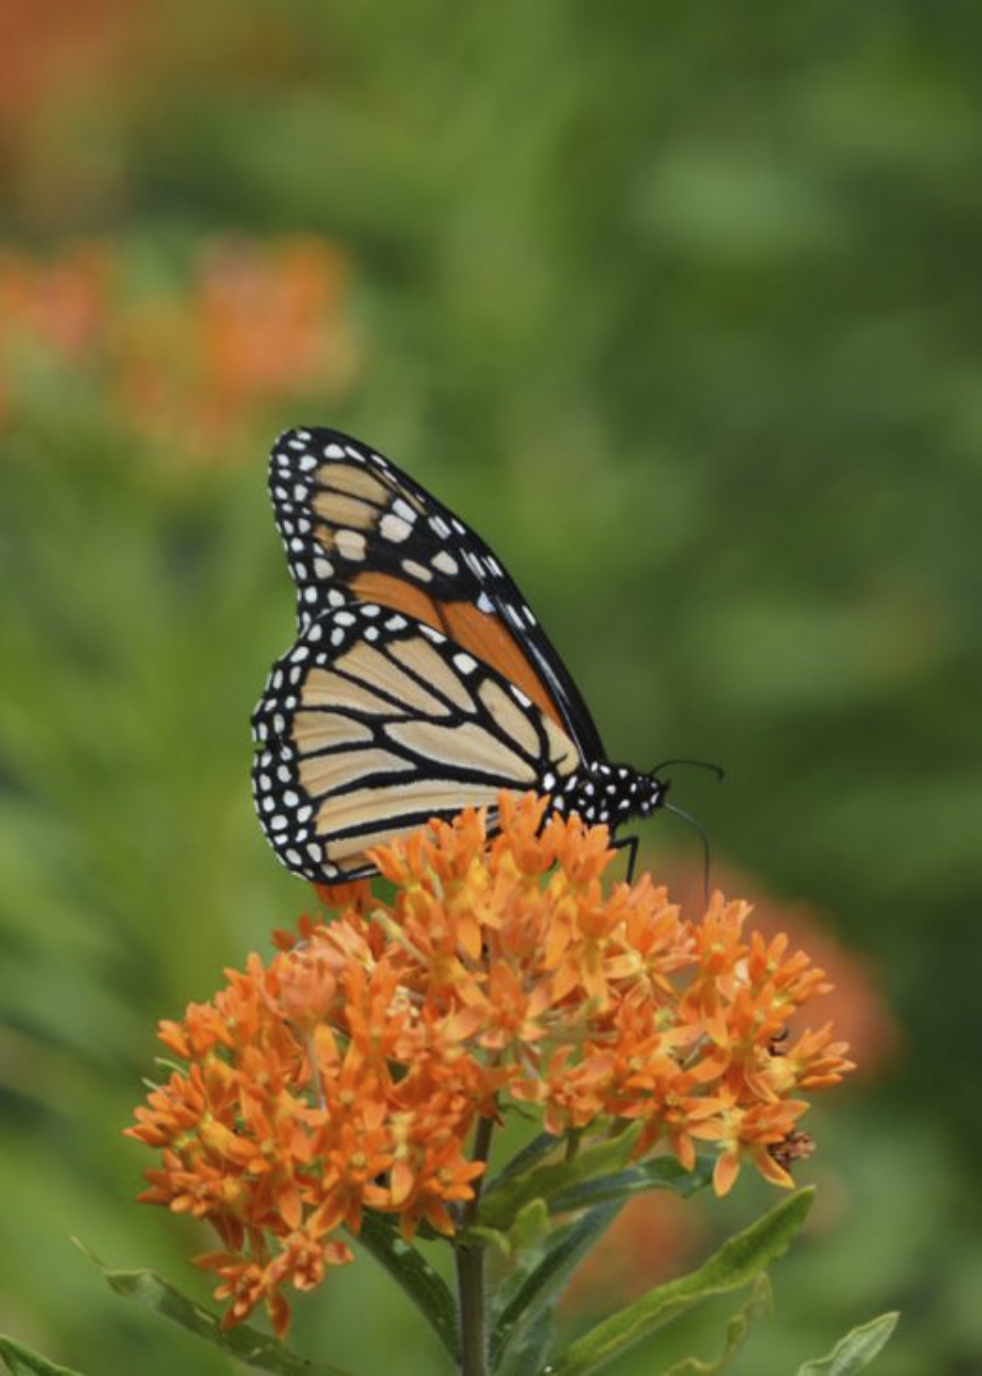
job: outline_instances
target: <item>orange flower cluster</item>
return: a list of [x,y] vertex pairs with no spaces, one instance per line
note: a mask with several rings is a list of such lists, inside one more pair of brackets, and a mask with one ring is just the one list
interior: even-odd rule
[[[884,979],[869,955],[848,947],[837,933],[837,923],[799,902],[775,898],[757,878],[714,866],[714,871],[722,889],[747,895],[752,904],[754,928],[766,938],[785,932],[793,942],[807,950],[813,961],[822,966],[834,986],[822,1004],[824,1016],[833,1022],[840,1037],[847,1041],[859,1064],[858,1073],[866,1080],[881,1074],[902,1049],[902,1033],[884,993]],[[686,908],[702,893],[703,877],[701,866],[679,866],[661,874],[676,899]],[[797,1018],[788,1026],[791,1033],[796,1031]]]
[[745,1160],[778,1185],[792,1184],[786,1165],[808,1148],[795,1126],[807,1107],[799,1092],[835,1083],[850,1066],[827,1027],[789,1043],[783,1032],[791,1013],[827,986],[804,954],[788,955],[786,941],[742,934],[748,906],[715,896],[701,922],[687,922],[648,877],[603,892],[601,879],[612,858],[606,829],[555,816],[543,825],[544,800],[501,796],[498,834],[489,841],[483,814],[471,810],[373,853],[383,875],[397,887],[392,906],[353,904],[330,925],[306,925],[303,940],[265,965],[256,956],[210,1004],[190,1006],[182,1023],[163,1023],[160,1037],[189,1067],[152,1092],[129,1134],[164,1153],[143,1199],[210,1220],[225,1246],[197,1261],[220,1276],[219,1296],[232,1300],[225,1322],[238,1322],[263,1301],[280,1333],[289,1321],[283,1286],[308,1289],[351,1255],[335,1234],[342,1226],[357,1234],[364,1207],[396,1215],[408,1240],[422,1223],[451,1236],[459,1203],[473,1198],[484,1163],[468,1158],[468,1142],[478,1117],[498,1121],[511,1105],[535,1106],[550,1133],[606,1133],[638,1121],[637,1156],[666,1147],[691,1169],[698,1140],[716,1145],[716,1192],[728,1191]]
[[0,425],[17,411],[19,360],[34,353],[91,381],[124,422],[163,441],[179,440],[182,449],[210,453],[222,446],[249,415],[277,400],[344,390],[353,378],[355,353],[342,308],[347,286],[347,264],[333,245],[310,237],[290,236],[267,242],[218,238],[203,243],[182,282],[135,288],[119,255],[105,242],[77,243],[49,262],[9,249],[0,250]]

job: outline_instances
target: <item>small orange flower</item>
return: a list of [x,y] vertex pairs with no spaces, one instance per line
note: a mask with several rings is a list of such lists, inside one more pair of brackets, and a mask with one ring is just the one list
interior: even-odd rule
[[788,1167],[810,1149],[797,1124],[808,1105],[799,1093],[836,1083],[852,1066],[828,1027],[787,1037],[788,1019],[826,986],[823,973],[779,936],[768,940],[744,931],[750,908],[715,895],[700,922],[689,922],[649,878],[603,890],[603,875],[613,856],[605,829],[554,816],[543,826],[544,800],[501,796],[498,834],[488,838],[484,812],[467,811],[449,824],[436,822],[373,853],[382,873],[397,889],[391,905],[370,901],[361,889],[327,926],[304,918],[299,942],[279,937],[280,950],[267,966],[254,955],[209,1004],[191,1005],[182,1021],[161,1024],[160,1038],[188,1065],[151,1093],[128,1133],[162,1154],[143,1199],[210,1220],[224,1245],[198,1262],[216,1273],[233,1324],[264,1303],[278,1333],[290,1322],[284,1291],[319,1285],[328,1267],[351,1260],[338,1230],[358,1234],[365,1208],[395,1215],[407,1241],[423,1225],[452,1238],[486,1167],[470,1154],[477,1121],[536,1111],[547,1133],[603,1138],[636,1122],[635,1157],[666,1149],[691,1170],[698,1142],[713,1144],[716,1193],[727,1193],[745,1162],[779,1186],[792,1183]]
[[264,240],[212,237],[201,242],[188,264],[167,283],[161,277],[143,281],[128,270],[116,247],[104,241],[80,241],[44,258],[0,245],[0,426],[31,398],[21,382],[20,356],[40,356],[52,367],[87,382],[135,430],[169,446],[178,437],[181,451],[210,459],[231,449],[239,427],[260,409],[285,398],[347,390],[356,368],[356,352],[346,306],[350,266],[341,251],[329,240],[293,235]]

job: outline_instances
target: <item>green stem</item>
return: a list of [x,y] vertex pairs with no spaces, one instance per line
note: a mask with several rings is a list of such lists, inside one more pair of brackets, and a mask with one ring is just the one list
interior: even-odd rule
[[[456,1248],[456,1265],[461,1327],[461,1376],[487,1376],[487,1322],[484,1260],[486,1252],[482,1244],[461,1245]],[[487,1162],[494,1124],[491,1118],[480,1118],[476,1134],[473,1159]],[[475,1221],[479,1204],[481,1180],[474,1182],[474,1195],[463,1211],[462,1225],[465,1229]]]

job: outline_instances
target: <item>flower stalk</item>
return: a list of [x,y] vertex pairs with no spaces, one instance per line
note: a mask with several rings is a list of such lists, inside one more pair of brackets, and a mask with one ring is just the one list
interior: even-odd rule
[[[487,1376],[487,1332],[485,1262],[486,1249],[483,1244],[463,1240],[455,1245],[455,1255],[461,1331],[461,1376]],[[478,1120],[472,1159],[486,1167],[489,1158],[494,1122],[489,1116]],[[480,1199],[480,1177],[475,1181],[472,1197],[462,1207],[462,1226],[465,1231],[475,1223]]]

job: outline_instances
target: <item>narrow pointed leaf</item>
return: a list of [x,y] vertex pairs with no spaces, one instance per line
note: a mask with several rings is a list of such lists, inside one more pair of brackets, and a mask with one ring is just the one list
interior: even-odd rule
[[510,1231],[510,1239],[513,1251],[518,1252],[530,1248],[548,1235],[550,1225],[548,1208],[542,1199],[535,1199],[523,1208],[516,1217]]
[[498,1175],[485,1186],[482,1192],[487,1196],[499,1190],[507,1180],[523,1174],[549,1154],[555,1151],[563,1145],[563,1139],[550,1133],[541,1132],[508,1160]]
[[512,1347],[500,1366],[495,1365],[491,1368],[495,1376],[540,1376],[546,1368],[546,1355],[551,1347],[554,1335],[554,1321],[552,1311],[546,1308],[540,1312],[535,1322],[524,1331],[522,1339]]
[[80,1376],[75,1370],[53,1363],[25,1346],[8,1337],[0,1335],[0,1356],[10,1376]]
[[658,1287],[593,1328],[550,1362],[550,1376],[585,1376],[596,1371],[644,1338],[706,1299],[743,1288],[784,1252],[805,1219],[812,1202],[813,1190],[801,1190],[730,1240],[699,1269],[687,1276]]
[[451,1357],[456,1361],[459,1345],[457,1311],[454,1299],[444,1280],[411,1244],[404,1241],[395,1225],[375,1214],[366,1213],[363,1217],[359,1241],[399,1285],[428,1322]]
[[504,1292],[504,1301],[494,1313],[490,1348],[493,1371],[497,1368],[508,1346],[522,1347],[565,1287],[574,1269],[620,1210],[620,1204],[610,1202],[583,1216],[567,1229],[558,1230],[541,1259]]
[[568,1191],[581,1182],[593,1177],[619,1171],[626,1166],[641,1126],[636,1124],[620,1135],[584,1149],[570,1160],[538,1167],[521,1176],[511,1178],[497,1189],[482,1198],[478,1221],[481,1225],[502,1229],[508,1228],[519,1211],[534,1199],[541,1198],[548,1202],[552,1196]]
[[750,1297],[737,1313],[728,1321],[725,1348],[716,1360],[706,1361],[696,1358],[688,1358],[661,1373],[660,1376],[713,1376],[722,1371],[745,1341],[751,1329],[760,1319],[770,1314],[772,1306],[772,1294],[770,1282],[766,1274],[761,1273],[753,1283]]
[[280,1376],[351,1376],[340,1368],[306,1359],[293,1352],[279,1341],[243,1324],[222,1330],[220,1317],[185,1295],[154,1272],[148,1270],[118,1271],[108,1270],[96,1262],[112,1290],[121,1297],[133,1300],[249,1366]]
[[900,1317],[898,1312],[892,1311],[854,1329],[843,1338],[826,1358],[808,1362],[799,1368],[798,1376],[850,1376],[867,1368],[892,1336]]
[[654,1189],[664,1189],[683,1197],[690,1197],[711,1183],[715,1158],[705,1155],[699,1157],[693,1170],[687,1170],[673,1157],[665,1156],[643,1161],[618,1172],[587,1180],[561,1191],[551,1199],[550,1206],[555,1213],[571,1212],[612,1200],[624,1201],[633,1196]]

